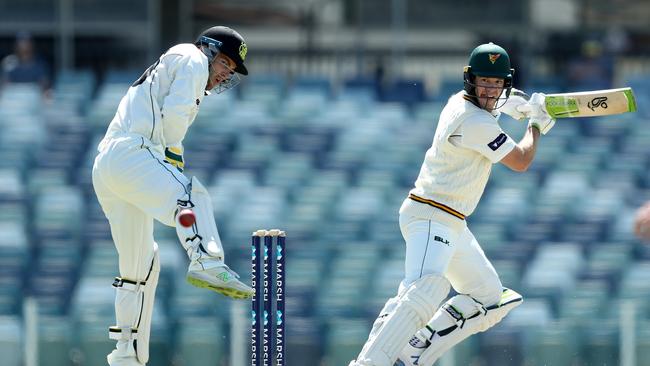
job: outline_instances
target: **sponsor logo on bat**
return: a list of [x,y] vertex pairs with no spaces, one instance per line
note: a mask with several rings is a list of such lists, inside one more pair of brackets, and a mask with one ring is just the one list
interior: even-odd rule
[[595,108],[602,107],[600,108],[607,109],[608,105],[607,104],[607,99],[609,98],[602,96],[604,97],[596,97],[591,100],[587,105],[592,111],[595,111]]
[[571,100],[566,101],[560,98],[551,97],[547,97],[546,102],[547,107],[562,107],[567,105],[570,104]]

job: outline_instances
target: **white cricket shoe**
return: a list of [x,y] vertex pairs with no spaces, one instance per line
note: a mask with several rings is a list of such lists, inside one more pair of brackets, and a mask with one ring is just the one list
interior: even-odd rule
[[209,289],[235,299],[247,299],[252,297],[254,290],[250,287],[239,280],[240,276],[226,265],[223,261],[215,258],[207,258],[191,262],[187,275],[187,281],[196,287]]
[[118,350],[113,350],[107,357],[107,361],[110,366],[146,366],[138,361],[136,356],[124,356],[119,354]]
[[131,341],[118,341],[115,348],[111,353],[107,355],[107,361],[110,366],[144,366],[144,364],[138,361],[136,356],[136,352]]
[[368,363],[368,362],[364,360],[360,361],[356,360],[351,360],[348,366],[374,366],[374,364]]

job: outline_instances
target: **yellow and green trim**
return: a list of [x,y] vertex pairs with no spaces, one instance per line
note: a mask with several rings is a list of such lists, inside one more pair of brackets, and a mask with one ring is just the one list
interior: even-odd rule
[[184,167],[184,163],[182,154],[180,149],[169,147],[165,149],[165,160],[174,166],[181,171],[182,171]]
[[183,156],[178,153],[172,150],[179,150],[177,149],[172,148],[168,148],[166,149],[165,150],[165,157],[171,160],[172,160],[183,163]]
[[409,199],[421,203],[434,207],[443,211],[462,220],[465,220],[465,215],[454,209],[448,206],[433,200],[423,198],[418,196],[411,193],[409,195]]

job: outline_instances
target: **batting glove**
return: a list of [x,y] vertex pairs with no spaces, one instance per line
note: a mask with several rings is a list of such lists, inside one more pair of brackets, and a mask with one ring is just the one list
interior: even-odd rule
[[522,120],[530,116],[519,110],[518,108],[526,104],[530,98],[527,94],[520,90],[513,88],[511,92],[509,97],[504,104],[499,110],[517,120]]
[[549,132],[555,123],[555,119],[551,118],[546,110],[545,103],[546,94],[542,93],[533,93],[528,103],[520,106],[517,109],[529,117],[529,126],[532,126],[536,128],[544,135]]

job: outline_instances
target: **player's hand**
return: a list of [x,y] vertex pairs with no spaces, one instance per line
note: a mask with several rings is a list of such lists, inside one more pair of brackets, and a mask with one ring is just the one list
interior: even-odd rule
[[634,225],[634,230],[636,235],[641,239],[646,240],[650,240],[650,202],[646,202],[642,207],[637,210]]
[[519,110],[518,108],[526,104],[530,98],[527,94],[520,90],[512,88],[509,97],[504,104],[500,109],[501,112],[505,113],[515,119],[520,121],[524,119],[529,117],[527,114]]
[[543,93],[533,93],[528,103],[518,107],[518,110],[528,115],[529,119],[529,125],[538,129],[542,134],[546,134],[554,126],[555,120],[546,112],[545,101],[546,95]]

